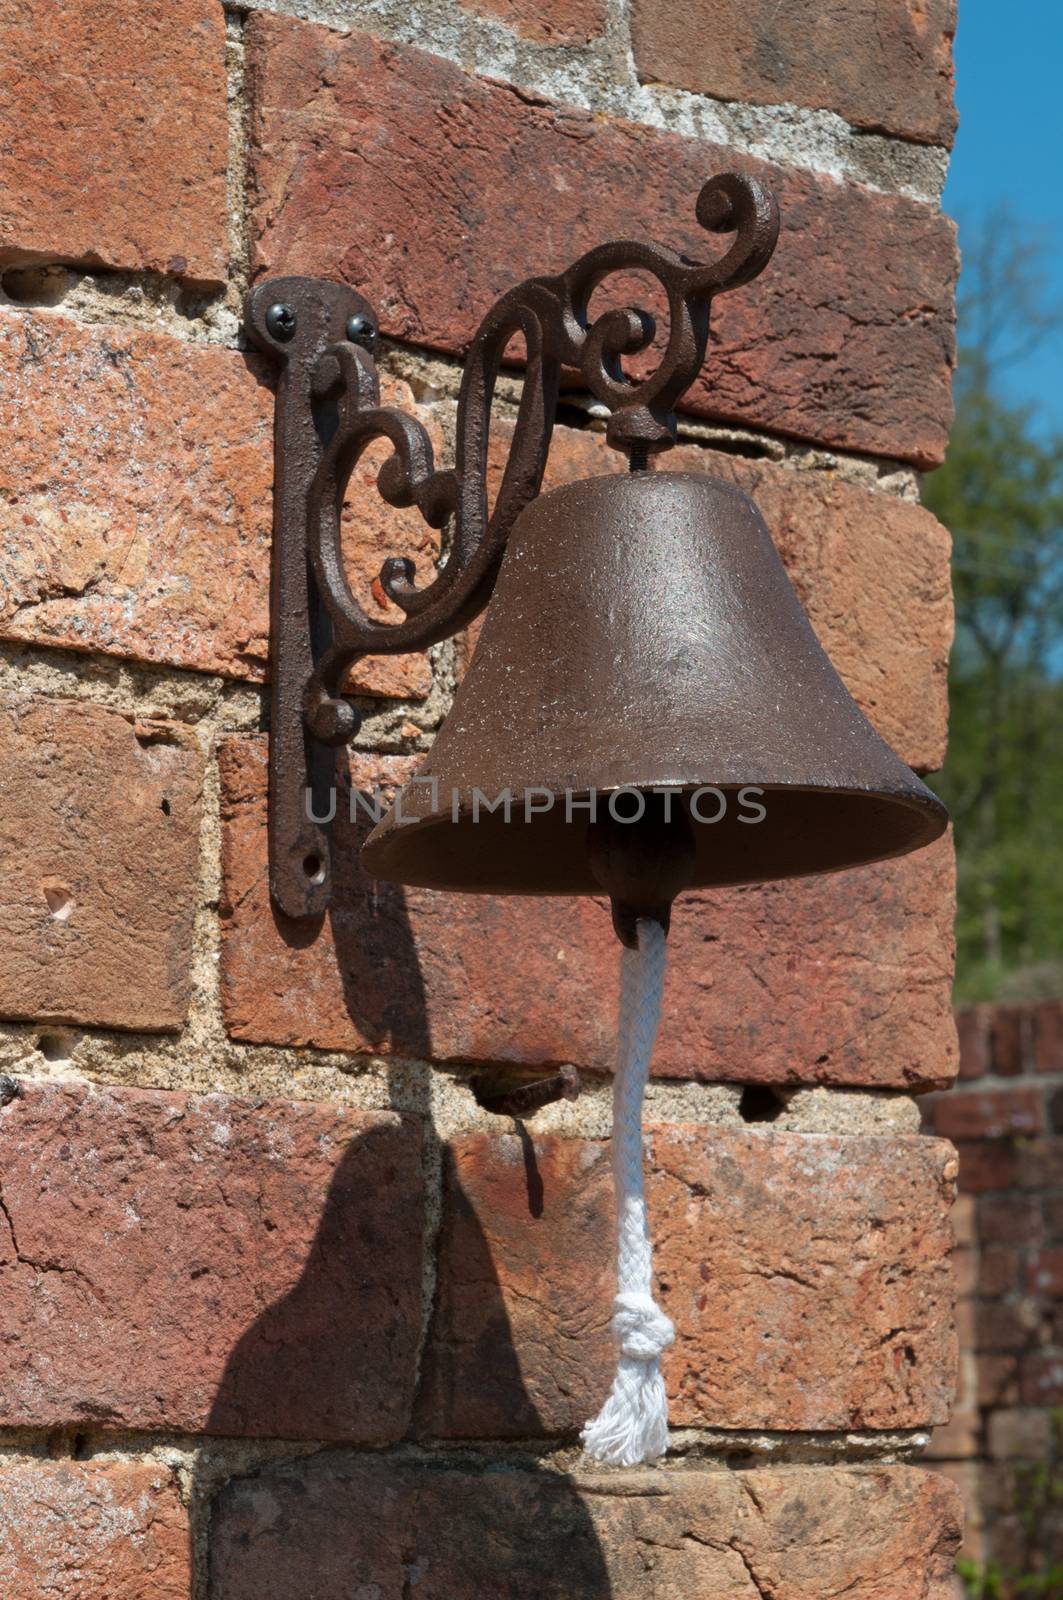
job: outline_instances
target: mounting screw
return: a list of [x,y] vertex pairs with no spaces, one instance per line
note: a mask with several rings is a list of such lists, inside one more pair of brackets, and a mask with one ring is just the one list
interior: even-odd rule
[[375,347],[378,336],[378,329],[368,316],[361,314],[354,314],[347,319],[346,328],[346,336],[348,341],[361,347],[371,354]]
[[265,324],[268,332],[278,341],[287,342],[294,337],[297,322],[296,313],[292,307],[283,303],[276,303],[269,307],[265,316]]

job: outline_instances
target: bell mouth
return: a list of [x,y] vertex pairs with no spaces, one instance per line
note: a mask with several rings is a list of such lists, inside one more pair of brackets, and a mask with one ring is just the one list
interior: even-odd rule
[[[725,887],[846,870],[907,853],[934,842],[947,829],[948,813],[933,793],[910,774],[906,792],[895,793],[779,785],[655,786],[647,794],[671,796],[675,811],[687,817],[695,846],[685,887]],[[525,814],[522,800],[515,796],[509,814],[480,807],[474,821],[472,799],[460,797],[457,806],[416,818],[397,818],[394,810],[375,828],[362,850],[365,866],[373,876],[414,886],[460,893],[540,895],[602,894],[588,851],[589,794],[558,794],[550,807]],[[635,811],[637,791],[626,790],[609,811],[610,791],[596,793],[597,816],[615,815],[618,822]],[[534,805],[545,806],[544,791],[535,791]]]

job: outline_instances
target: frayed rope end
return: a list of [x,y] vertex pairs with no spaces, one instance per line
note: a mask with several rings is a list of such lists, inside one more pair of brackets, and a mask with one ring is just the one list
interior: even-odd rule
[[629,1291],[616,1296],[612,1326],[621,1353],[612,1388],[599,1416],[587,1423],[580,1436],[587,1457],[604,1464],[629,1467],[657,1460],[666,1453],[668,1444],[667,1394],[660,1368],[660,1354],[674,1342],[674,1325],[648,1294]]

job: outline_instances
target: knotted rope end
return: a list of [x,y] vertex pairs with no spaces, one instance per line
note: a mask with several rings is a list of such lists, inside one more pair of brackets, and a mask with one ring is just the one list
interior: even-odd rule
[[629,1291],[617,1294],[611,1326],[621,1353],[612,1389],[599,1415],[585,1426],[580,1436],[587,1457],[604,1464],[630,1467],[656,1460],[666,1453],[668,1442],[667,1398],[659,1356],[675,1341],[674,1325],[648,1293]]

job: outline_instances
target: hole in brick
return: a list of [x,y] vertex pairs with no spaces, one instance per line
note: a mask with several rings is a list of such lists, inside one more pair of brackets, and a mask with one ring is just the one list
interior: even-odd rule
[[75,274],[65,267],[53,264],[18,268],[11,268],[0,274],[0,287],[10,302],[27,306],[54,307],[62,302],[77,280]]
[[170,801],[166,798],[163,798],[161,802],[161,809],[164,815],[170,816],[172,810]]
[[70,1060],[75,1036],[62,1030],[40,1033],[37,1042],[37,1049],[48,1062],[65,1062]]
[[303,861],[303,871],[308,880],[318,884],[324,881],[324,869],[321,857],[314,852],[306,856]]
[[71,1454],[73,1459],[81,1461],[86,1460],[90,1457],[91,1452],[87,1435],[78,1433],[73,1436],[71,1444]]
[[64,922],[68,920],[74,908],[74,901],[68,888],[57,880],[48,879],[43,881],[42,890],[53,921]]
[[739,1103],[739,1113],[745,1123],[770,1123],[775,1121],[785,1109],[786,1101],[770,1087],[763,1085],[749,1085],[744,1088]]

